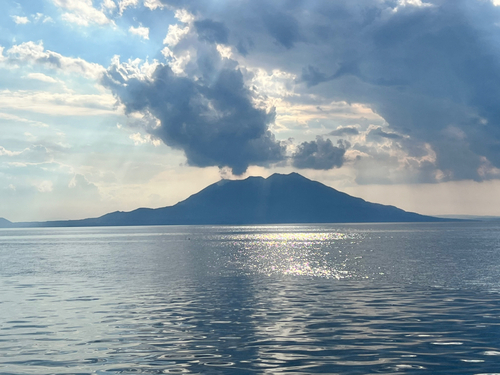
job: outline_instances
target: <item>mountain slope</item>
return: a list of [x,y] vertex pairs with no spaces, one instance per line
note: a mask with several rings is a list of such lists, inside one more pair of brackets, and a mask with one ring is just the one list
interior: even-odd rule
[[0,218],[0,228],[5,228],[12,227],[13,223],[6,219],[2,218]]
[[395,207],[371,203],[338,191],[315,181],[310,180],[296,173],[287,175],[275,174],[266,179],[259,177],[250,177],[244,180],[222,180],[206,188],[173,206],[155,209],[142,208],[129,212],[113,212],[97,218],[80,220],[37,223],[26,223],[22,226],[102,226],[125,225],[146,225],[239,224],[319,223],[394,222],[412,222],[443,221],[443,219],[406,212]]

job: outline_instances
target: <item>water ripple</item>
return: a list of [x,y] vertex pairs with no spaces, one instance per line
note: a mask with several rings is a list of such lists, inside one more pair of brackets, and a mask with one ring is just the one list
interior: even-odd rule
[[[409,260],[416,257],[415,249],[404,254],[399,246],[391,247],[385,266],[380,260],[379,238],[392,236],[402,241],[414,232],[381,230],[380,226],[366,228],[302,227],[295,229],[260,227],[256,229],[239,228],[197,229],[201,233],[184,232],[179,228],[136,228],[149,234],[127,235],[123,242],[115,232],[108,238],[104,229],[83,230],[78,236],[34,234],[44,240],[33,248],[33,241],[23,240],[17,250],[8,253],[0,249],[0,293],[2,297],[0,320],[0,364],[2,374],[146,374],[187,373],[191,374],[370,373],[494,374],[498,369],[500,350],[500,304],[497,293],[474,287],[443,286],[442,274],[427,273],[427,283],[420,282],[420,276],[408,281]],[[16,242],[11,233],[5,241]],[[462,278],[472,276],[466,268]],[[388,262],[399,252],[399,259]]]

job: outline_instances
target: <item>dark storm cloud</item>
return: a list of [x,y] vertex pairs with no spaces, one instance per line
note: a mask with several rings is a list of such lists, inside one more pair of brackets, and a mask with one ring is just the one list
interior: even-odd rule
[[239,40],[237,44],[236,43],[236,48],[239,53],[244,56],[248,55],[249,51],[254,45],[253,40],[250,38],[244,38],[240,40]]
[[[415,142],[428,142],[436,153],[436,167],[444,172],[451,179],[483,179],[479,172],[485,156],[496,168],[500,167],[499,135],[500,115],[498,101],[500,96],[498,50],[493,43],[500,35],[493,21],[499,19],[498,9],[487,2],[463,1],[442,1],[434,6],[416,9],[406,8],[391,16],[385,22],[381,19],[369,27],[371,34],[361,34],[354,42],[371,45],[371,53],[357,56],[359,73],[337,79],[331,87],[324,89],[325,95],[333,94],[332,88],[339,89],[345,93],[344,99],[366,101],[383,117],[396,132],[409,135]],[[451,138],[446,131],[450,125],[463,131],[464,139]],[[397,135],[393,136],[377,131],[378,136],[396,139]],[[493,20],[489,13],[497,15]]]
[[359,134],[359,132],[355,127],[349,126],[345,126],[347,127],[341,127],[329,133],[328,134],[328,135],[335,136],[357,135]]
[[318,68],[310,65],[306,68],[303,68],[301,76],[298,82],[304,82],[309,88],[317,85],[321,83],[330,81],[341,77],[345,75],[355,75],[359,76],[360,72],[358,66],[355,64],[343,63],[333,75],[327,75],[319,70]]
[[383,131],[379,126],[378,128],[370,130],[368,134],[367,135],[367,139],[373,139],[379,137],[396,140],[398,140],[404,138],[400,135],[395,133]]
[[[263,20],[266,28],[271,36],[274,37],[277,42],[288,49],[292,48],[296,42],[300,40],[299,22],[292,16],[283,12],[277,11],[273,11],[271,12],[267,12],[263,14]],[[268,9],[266,7],[262,9]]]
[[[385,139],[395,137],[387,134],[395,133],[405,136],[405,144],[411,149],[410,141],[417,145],[428,144],[436,154],[434,166],[450,179],[481,179],[489,177],[479,172],[485,161],[500,169],[500,27],[500,9],[487,0],[431,0],[422,2],[384,1],[377,0],[295,1],[291,0],[239,2],[201,1],[161,0],[175,7],[185,8],[201,18],[223,23],[229,30],[227,43],[242,53],[249,64],[270,70],[278,68],[296,75],[302,83],[295,91],[300,94],[310,94],[323,99],[366,104],[385,119],[389,126]],[[461,138],[454,137],[446,130],[451,127],[458,129],[464,134]]]
[[316,68],[313,66],[309,65],[307,68],[303,68],[300,80],[297,82],[305,82],[308,87],[316,86],[317,85],[323,82],[325,82],[333,78],[329,77],[325,74],[321,72]]
[[317,136],[316,141],[304,142],[299,145],[297,150],[292,157],[292,165],[297,168],[302,169],[310,169],[325,170],[342,167],[344,160],[344,154],[349,146],[348,142],[340,140],[337,142],[338,147],[334,146],[330,139],[325,139]]
[[255,108],[252,104],[250,94],[244,85],[241,71],[231,68],[223,68],[217,71],[216,78],[209,83],[175,75],[169,66],[159,65],[152,76],[146,80],[128,76],[124,71],[125,67],[117,63],[109,68],[103,80],[103,84],[111,89],[116,96],[125,106],[127,113],[152,113],[162,124],[158,127],[150,126],[147,130],[170,146],[184,151],[189,165],[202,167],[211,166],[230,167],[236,175],[244,173],[249,165],[266,165],[283,159],[284,149],[275,139],[268,129],[268,124],[274,121],[274,114]]
[[223,23],[205,19],[206,20],[195,21],[194,24],[197,33],[200,40],[209,41],[207,42],[213,43],[226,44],[228,40],[228,30]]

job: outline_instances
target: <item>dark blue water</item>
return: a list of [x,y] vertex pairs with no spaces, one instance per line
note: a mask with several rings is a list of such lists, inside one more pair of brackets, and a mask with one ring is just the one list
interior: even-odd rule
[[412,224],[216,227],[159,227],[32,229],[0,230],[0,374],[134,374],[138,373],[241,374],[313,374],[402,374],[406,373],[439,374],[500,374],[500,225],[492,223]]

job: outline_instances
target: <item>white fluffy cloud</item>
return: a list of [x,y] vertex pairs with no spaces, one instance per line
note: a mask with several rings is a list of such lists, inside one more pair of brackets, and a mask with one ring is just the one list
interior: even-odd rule
[[129,31],[132,34],[137,35],[144,39],[148,40],[149,38],[149,28],[141,26],[135,27],[130,26]]
[[68,11],[67,13],[63,13],[62,19],[69,22],[84,26],[87,26],[94,23],[100,25],[104,25],[113,23],[105,14],[102,10],[99,10],[93,7],[92,0],[53,0],[54,4],[64,10]]
[[103,0],[102,5],[102,9],[109,11],[110,11],[117,8],[117,7],[116,3],[112,0]]
[[96,79],[100,77],[105,70],[101,65],[88,62],[80,58],[75,58],[64,56],[56,52],[45,50],[42,41],[37,43],[31,41],[12,46],[7,50],[5,55],[3,55],[4,48],[0,48],[0,60],[12,65],[33,64],[38,64],[55,69],[61,70],[68,73],[74,73],[82,75],[88,78]]
[[159,8],[163,8],[164,7],[164,3],[163,5],[160,0],[144,0],[144,5],[145,7],[151,9],[149,10],[154,10]]
[[30,22],[28,18],[27,17],[19,16],[11,16],[13,20],[16,24],[26,24]]
[[140,0],[120,0],[118,4],[119,12],[120,15],[122,15],[125,10],[130,7],[134,7],[138,5],[139,1]]
[[21,152],[12,151],[8,150],[1,146],[0,147],[0,156],[15,156],[20,154]]
[[155,146],[159,146],[162,142],[160,140],[153,137],[152,135],[148,134],[144,135],[138,132],[131,135],[129,137],[134,143],[136,145],[151,144]]

